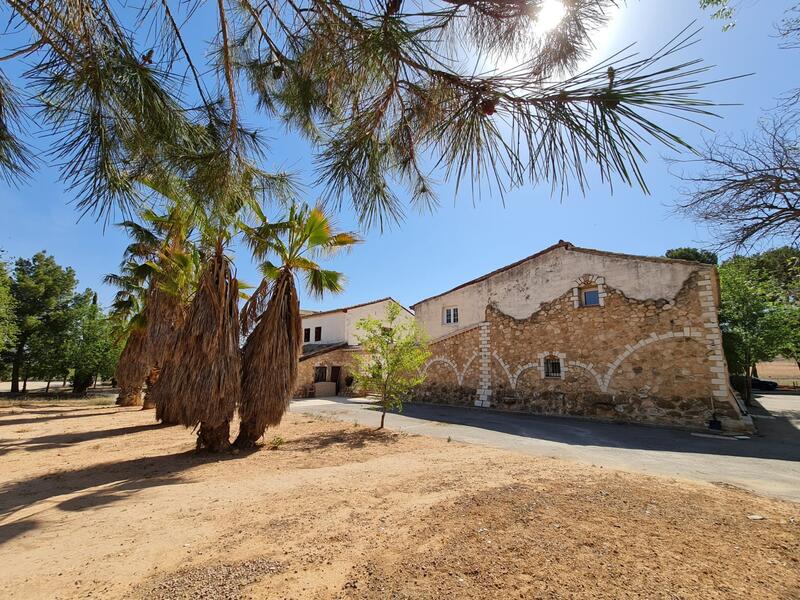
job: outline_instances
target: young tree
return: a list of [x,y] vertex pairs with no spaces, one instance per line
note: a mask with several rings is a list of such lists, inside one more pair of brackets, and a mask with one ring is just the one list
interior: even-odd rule
[[718,258],[716,253],[706,250],[690,247],[683,247],[667,250],[665,256],[669,258],[694,261],[706,264],[711,264],[716,265],[718,262]]
[[[335,231],[328,216],[321,207],[312,208],[293,204],[285,220],[273,223],[264,220],[256,227],[244,227],[245,237],[255,258],[261,261],[262,282],[245,305],[242,314],[242,329],[245,334],[253,328],[244,346],[242,392],[239,413],[241,420],[240,431],[234,445],[241,448],[253,447],[269,426],[280,424],[296,386],[298,361],[302,347],[301,317],[295,278],[303,276],[308,292],[319,299],[326,292],[337,293],[342,290],[342,273],[321,268],[315,259],[348,249],[361,240],[355,234]],[[277,264],[265,259],[274,255]]]
[[15,316],[16,320],[17,337],[12,359],[12,369],[11,392],[19,392],[19,379],[25,365],[26,354],[31,337],[62,320],[65,313],[69,311],[73,299],[76,282],[74,271],[70,268],[60,267],[52,256],[40,251],[30,259],[18,259],[15,264],[14,275],[11,289],[16,308]]
[[47,382],[45,393],[49,392],[51,381],[58,379],[66,379],[72,366],[70,362],[70,332],[75,315],[75,310],[72,307],[56,315],[31,336],[28,346],[27,357],[27,372],[30,376]]
[[357,328],[363,333],[358,338],[362,352],[357,358],[355,377],[357,385],[363,390],[379,395],[382,412],[379,430],[384,427],[386,412],[393,409],[402,410],[402,405],[412,389],[425,381],[421,369],[430,356],[424,334],[415,319],[400,320],[401,307],[392,301],[387,307],[385,318],[381,320],[376,318],[365,318],[358,321]]
[[723,332],[726,352],[731,369],[744,374],[746,378],[746,402],[750,401],[752,386],[753,367],[757,362],[772,360],[790,343],[793,335],[792,324],[796,319],[797,307],[780,300],[780,289],[774,282],[753,267],[752,260],[745,257],[738,257],[725,262],[719,269],[721,288],[720,326]]

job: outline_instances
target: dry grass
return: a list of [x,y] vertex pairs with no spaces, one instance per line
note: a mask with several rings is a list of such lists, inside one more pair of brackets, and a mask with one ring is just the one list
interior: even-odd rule
[[271,451],[214,455],[193,452],[193,436],[189,430],[152,425],[152,413],[128,409],[89,408],[66,410],[37,409],[0,411],[0,554],[2,598],[244,598],[328,599],[541,598],[606,599],[628,598],[787,599],[800,597],[800,505],[755,496],[737,489],[650,477],[434,439],[403,435],[289,413],[266,437],[282,439]]

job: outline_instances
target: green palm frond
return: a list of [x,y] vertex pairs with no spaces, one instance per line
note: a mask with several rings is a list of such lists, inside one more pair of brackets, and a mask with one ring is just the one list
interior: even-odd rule
[[323,297],[325,292],[337,294],[343,292],[345,280],[344,275],[340,272],[318,268],[312,269],[303,269],[303,273],[305,280],[306,288],[310,295],[319,299]]

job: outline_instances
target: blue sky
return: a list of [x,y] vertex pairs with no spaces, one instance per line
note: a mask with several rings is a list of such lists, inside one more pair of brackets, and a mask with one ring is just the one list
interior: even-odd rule
[[[656,145],[647,151],[649,162],[643,169],[652,195],[617,184],[612,192],[595,178],[585,196],[576,191],[564,198],[552,197],[548,186],[518,188],[502,199],[485,192],[474,202],[468,187],[456,195],[453,185],[443,181],[439,187],[440,207],[432,214],[409,213],[402,224],[382,233],[376,230],[363,232],[366,242],[350,253],[325,262],[327,266],[343,271],[348,278],[345,293],[316,301],[300,296],[304,308],[327,309],[390,295],[407,305],[542,249],[563,238],[580,246],[637,254],[661,255],[670,247],[710,244],[706,230],[673,214],[670,204],[678,195],[680,183],[663,157],[674,156]],[[742,1],[736,27],[727,33],[698,8],[698,0],[630,0],[615,15],[607,30],[599,33],[597,59],[636,41],[639,52],[651,52],[695,19],[703,28],[701,42],[682,55],[687,58],[701,57],[716,67],[710,76],[714,78],[754,72],[752,77],[720,84],[706,91],[705,96],[719,103],[739,103],[717,109],[722,118],[706,121],[719,134],[735,134],[753,130],[763,110],[774,106],[776,97],[794,85],[785,75],[797,69],[797,51],[779,50],[773,26],[790,2],[770,0]],[[16,189],[0,183],[0,195],[4,224],[0,238],[0,246],[9,257],[28,256],[45,248],[61,264],[74,266],[82,286],[95,288],[106,305],[115,291],[101,283],[103,275],[117,268],[126,239],[122,231],[112,226],[105,228],[88,216],[80,221],[55,167],[42,164],[33,180]],[[266,169],[285,168],[296,170],[302,181],[311,182],[309,147],[295,135],[284,131],[263,117],[252,113],[249,124],[266,129],[273,143]],[[255,284],[257,275],[245,252],[238,250],[235,258],[240,278]],[[695,145],[706,133],[695,127],[673,122],[672,127]],[[340,228],[357,229],[357,222],[346,207],[336,218]],[[308,202],[316,199],[315,189],[306,187]],[[35,138],[30,140],[40,148],[45,142]]]

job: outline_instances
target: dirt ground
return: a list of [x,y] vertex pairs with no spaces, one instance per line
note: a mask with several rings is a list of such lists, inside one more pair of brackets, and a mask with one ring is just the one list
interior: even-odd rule
[[268,447],[252,454],[198,455],[191,431],[153,424],[153,413],[107,406],[0,407],[0,598],[309,598],[313,599],[510,598],[799,598],[800,590],[800,505],[763,498],[732,488],[656,478],[435,439],[373,431],[352,423],[330,422],[291,413],[266,439]]

